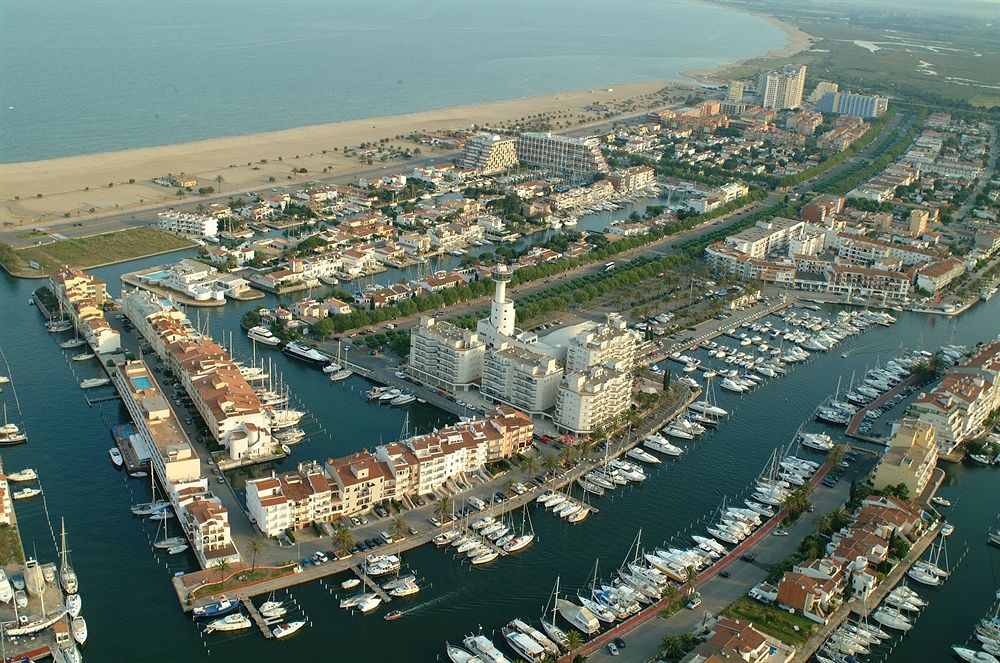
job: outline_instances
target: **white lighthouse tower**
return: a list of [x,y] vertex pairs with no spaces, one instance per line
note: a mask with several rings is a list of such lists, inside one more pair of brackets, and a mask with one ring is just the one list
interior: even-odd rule
[[506,284],[511,280],[512,272],[510,268],[503,264],[498,264],[493,268],[491,275],[495,283],[495,294],[491,306],[489,319],[480,321],[477,329],[478,333],[484,336],[490,346],[494,347],[505,340],[513,337],[515,332],[515,319],[516,315],[513,301],[506,297]]

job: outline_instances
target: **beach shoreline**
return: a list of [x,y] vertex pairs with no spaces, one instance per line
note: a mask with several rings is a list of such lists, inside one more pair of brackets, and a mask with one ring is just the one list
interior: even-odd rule
[[790,41],[783,47],[771,50],[761,55],[718,66],[685,71],[680,74],[702,85],[717,85],[728,81],[720,77],[721,73],[753,60],[768,58],[789,58],[794,55],[807,50],[817,43],[818,39],[794,25],[771,15],[750,9],[726,3],[719,3],[712,0],[695,0],[700,3],[733,11],[745,13],[762,19],[783,30]]
[[[366,171],[407,165],[403,159],[381,161],[376,152],[369,163],[343,153],[344,148],[371,142],[373,152],[385,138],[389,145],[412,151],[414,162],[450,153],[455,149],[419,143],[404,137],[419,133],[438,135],[477,126],[502,126],[541,115],[553,117],[553,131],[567,131],[606,120],[603,112],[585,110],[587,106],[642,109],[665,106],[671,93],[679,98],[694,89],[694,83],[659,80],[612,84],[608,86],[395,115],[335,122],[247,135],[223,137],[183,143],[24,162],[0,164],[0,230],[24,232],[35,226],[54,227],[104,215],[153,209],[176,202],[210,201],[252,191],[260,191],[298,182],[332,179]],[[176,188],[156,185],[151,181],[172,173],[196,177],[199,183],[181,198]],[[214,187],[215,191],[201,197],[196,190],[201,187]]]

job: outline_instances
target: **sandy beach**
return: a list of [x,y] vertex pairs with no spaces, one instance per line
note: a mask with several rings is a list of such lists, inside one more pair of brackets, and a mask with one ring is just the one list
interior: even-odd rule
[[[579,121],[600,121],[601,114],[584,110],[589,105],[610,105],[635,112],[665,103],[658,93],[668,86],[687,92],[690,88],[679,82],[645,81],[489,103],[475,104],[422,112],[347,121],[241,136],[227,137],[171,145],[0,165],[0,224],[5,228],[60,225],[90,216],[160,206],[179,200],[176,189],[153,184],[151,179],[181,173],[198,178],[198,187],[211,186],[225,195],[263,189],[291,182],[289,176],[298,181],[328,178],[381,166],[377,156],[371,166],[354,156],[343,156],[342,149],[386,138],[401,148],[419,149],[422,158],[447,151],[396,138],[418,132],[438,132],[480,125],[498,126],[540,114],[553,114],[556,131],[574,126]],[[185,197],[186,202],[200,199],[196,192]],[[304,168],[309,172],[293,174],[293,169]]]
[[719,74],[741,64],[753,60],[767,58],[778,59],[789,58],[796,54],[810,49],[817,42],[816,38],[793,25],[772,16],[728,3],[715,3],[710,0],[698,0],[705,4],[725,8],[732,11],[737,11],[756,16],[771,23],[785,32],[789,40],[788,44],[781,48],[772,50],[760,56],[720,66],[686,71],[681,73],[685,76],[706,85],[715,85],[728,81]]

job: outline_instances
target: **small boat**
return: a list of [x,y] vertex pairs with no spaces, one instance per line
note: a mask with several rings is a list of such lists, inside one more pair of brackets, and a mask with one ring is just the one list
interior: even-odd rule
[[12,495],[13,499],[17,500],[26,499],[42,494],[42,489],[27,487],[13,492]]
[[952,649],[957,656],[970,663],[997,663],[998,659],[994,655],[987,652],[973,650],[968,648],[953,645]]
[[67,349],[71,349],[79,347],[85,344],[84,340],[78,337],[59,343],[60,348]]
[[629,450],[626,455],[631,458],[650,464],[657,464],[662,463],[660,459],[638,447]]
[[482,659],[457,646],[446,643],[446,653],[449,659],[453,663],[482,663]]
[[74,361],[86,361],[95,358],[96,355],[93,353],[89,353],[85,352],[73,356],[72,359]]
[[409,393],[404,392],[401,393],[390,401],[390,405],[397,406],[405,405],[410,403],[416,400],[416,396]]
[[108,450],[108,453],[112,461],[116,468],[122,468],[124,461],[123,456],[117,447],[113,447]]
[[276,639],[280,639],[292,635],[303,627],[307,623],[304,621],[294,621],[292,622],[282,623],[272,629],[272,634]]
[[181,554],[189,548],[188,544],[178,544],[180,545],[173,546],[167,549],[167,553],[171,555]]
[[384,616],[384,620],[389,621],[398,619],[402,616],[402,612],[394,610],[395,611],[391,611]]
[[268,619],[272,619],[284,616],[287,612],[287,610],[284,606],[283,602],[268,600],[263,603],[259,608],[259,611],[262,616]]
[[66,608],[70,616],[73,618],[77,617],[80,613],[82,608],[82,597],[78,594],[72,594],[66,597]]
[[129,476],[133,478],[145,478],[149,476],[148,472],[142,471],[134,471],[136,472],[131,472],[130,471]]
[[23,589],[19,589],[14,592],[15,605],[20,608],[25,608],[28,604],[28,597],[26,593]]
[[149,518],[150,520],[155,521],[162,521],[167,520],[173,517],[173,513],[166,509],[152,514]]
[[351,589],[360,585],[361,581],[357,578],[352,578],[347,580],[346,580],[341,583],[341,587],[344,589]]
[[377,596],[372,596],[358,603],[355,607],[362,613],[367,613],[375,609],[382,603],[382,599]]
[[207,625],[204,631],[206,633],[211,633],[217,631],[233,631],[246,629],[252,627],[252,621],[246,616],[241,613],[235,613],[218,619],[211,622]]
[[931,497],[929,501],[934,504],[940,506],[944,507],[948,507],[953,506],[951,502],[945,498],[936,495]]
[[354,375],[354,371],[350,369],[346,368],[342,368],[342,369],[333,373],[329,375],[330,382],[339,382],[345,380],[353,375]]
[[5,572],[0,568],[0,602],[8,603],[14,598],[14,591],[10,582]]
[[195,607],[192,612],[196,618],[207,618],[221,616],[237,610],[241,605],[241,599],[232,600],[220,594],[219,599],[214,602]]
[[8,474],[7,477],[8,481],[17,482],[33,481],[37,479],[38,477],[36,470],[30,468],[26,468],[22,470]]
[[81,381],[80,386],[83,389],[87,389],[99,387],[104,386],[110,384],[110,378],[89,378]]
[[82,645],[86,642],[88,635],[87,627],[85,619],[81,616],[76,616],[71,622],[71,632],[74,639],[78,644]]

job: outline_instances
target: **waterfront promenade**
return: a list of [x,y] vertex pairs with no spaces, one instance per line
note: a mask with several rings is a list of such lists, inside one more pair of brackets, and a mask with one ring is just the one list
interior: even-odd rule
[[[608,441],[608,458],[617,458],[636,445],[652,432],[659,429],[686,409],[701,393],[676,384],[672,397],[660,403],[647,413],[639,426],[617,439]],[[316,566],[241,588],[225,589],[226,596],[246,599],[352,570],[362,561],[367,553],[357,553]],[[600,458],[586,458],[568,470],[560,470],[540,486],[534,487],[522,495],[515,495],[478,513],[476,517],[495,516],[516,510],[532,503],[538,495],[547,490],[560,490],[605,461],[602,454]],[[291,550],[304,557],[321,550],[325,552],[330,548],[329,542],[322,539],[314,539],[291,548],[268,545],[258,559],[269,559],[264,563],[277,565],[290,562]],[[173,578],[173,586],[182,609],[189,612],[196,602],[189,600],[192,592],[203,584],[214,581],[212,570]],[[428,543],[439,533],[451,527],[450,521],[438,527],[421,531],[382,548],[377,552],[398,554]],[[456,506],[474,494],[488,496],[502,489],[506,476],[500,475],[485,484],[461,492],[453,496]],[[408,524],[416,529],[434,514],[434,503],[402,512]],[[361,539],[384,528],[384,522],[376,521],[354,531],[355,537]],[[234,532],[233,537],[238,549],[247,550],[248,539]],[[230,521],[246,519],[245,511],[240,510],[234,513],[230,510]]]

